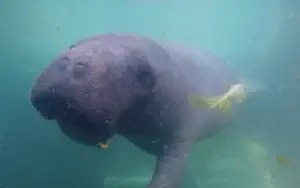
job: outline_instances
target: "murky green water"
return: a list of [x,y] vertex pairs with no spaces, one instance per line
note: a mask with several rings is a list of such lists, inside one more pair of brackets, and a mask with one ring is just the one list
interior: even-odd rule
[[[240,107],[233,123],[226,131],[211,139],[195,145],[187,169],[194,179],[185,178],[182,187],[223,188],[299,188],[300,160],[300,122],[299,82],[300,74],[300,0],[175,0],[114,0],[110,1],[98,0],[81,1],[77,0],[0,0],[0,102],[0,184],[4,188],[32,188],[39,187],[48,188],[52,187],[61,188],[92,188],[101,187],[105,178],[105,188],[119,187],[126,188],[145,187],[151,178],[155,162],[153,157],[144,153],[122,138],[117,138],[113,140],[109,149],[104,152],[76,144],[64,136],[54,122],[49,122],[41,118],[32,107],[28,100],[28,94],[39,72],[59,53],[77,40],[105,32],[129,32],[147,36],[157,39],[163,39],[195,46],[213,53],[226,60],[230,66],[239,76],[249,78],[265,88],[262,92],[258,92]],[[283,164],[276,160],[280,155],[289,161]]]

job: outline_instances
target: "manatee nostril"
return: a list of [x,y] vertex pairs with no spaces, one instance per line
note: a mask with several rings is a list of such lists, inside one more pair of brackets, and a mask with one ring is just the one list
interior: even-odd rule
[[81,78],[87,73],[88,67],[88,66],[82,63],[76,63],[73,67],[73,74],[75,78]]

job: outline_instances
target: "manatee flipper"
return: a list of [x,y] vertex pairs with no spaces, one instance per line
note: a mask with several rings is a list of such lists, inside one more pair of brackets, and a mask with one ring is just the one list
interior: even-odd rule
[[198,188],[202,187],[198,185],[195,179],[190,172],[186,169],[185,168],[184,172],[180,185],[180,187],[185,188],[185,187],[190,188]]
[[183,141],[181,142],[175,142],[166,147],[164,153],[160,156],[157,157],[155,170],[150,184],[148,188],[179,188],[182,176],[184,174],[184,170],[187,162],[188,154],[190,146],[190,142]]

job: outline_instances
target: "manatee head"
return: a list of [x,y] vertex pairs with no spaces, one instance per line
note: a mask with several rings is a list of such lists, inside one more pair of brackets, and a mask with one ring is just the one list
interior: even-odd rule
[[120,115],[134,103],[138,100],[142,100],[150,96],[156,81],[152,67],[151,67],[145,54],[141,51],[129,45],[109,44],[102,42],[95,42],[91,41],[73,47],[58,57],[41,73],[31,91],[30,100],[35,109],[45,118],[49,120],[56,120],[63,133],[76,142],[87,145],[95,145],[100,142],[106,142],[117,130],[117,121]]

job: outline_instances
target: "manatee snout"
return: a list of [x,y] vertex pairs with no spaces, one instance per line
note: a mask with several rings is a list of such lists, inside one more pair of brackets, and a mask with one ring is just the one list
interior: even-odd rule
[[[36,109],[45,119],[52,120],[56,120],[59,127],[64,134],[72,140],[78,143],[91,146],[96,144],[100,142],[105,142],[109,138],[111,133],[109,131],[112,126],[111,120],[108,112],[101,112],[101,115],[97,115],[97,119],[93,117],[92,113],[87,115],[85,110],[79,110],[73,107],[71,103],[62,96],[61,96],[49,91],[49,93],[45,94],[43,93],[39,94],[31,95],[30,99],[33,105]],[[96,114],[100,114],[99,112]]]
[[[66,53],[52,62],[38,78],[30,93],[30,101],[35,108],[45,119],[52,120],[56,120],[62,132],[72,140],[85,145],[95,145],[100,142],[105,142],[113,134],[114,128],[113,119],[112,115],[116,109],[115,105],[107,102],[107,98],[113,99],[115,94],[111,88],[105,88],[105,90],[101,90],[96,86],[102,85],[95,81],[91,82],[91,77],[95,79],[95,66],[89,62],[91,58],[83,54],[80,57],[72,58],[72,54]],[[99,74],[97,78],[101,78],[101,74]]]

